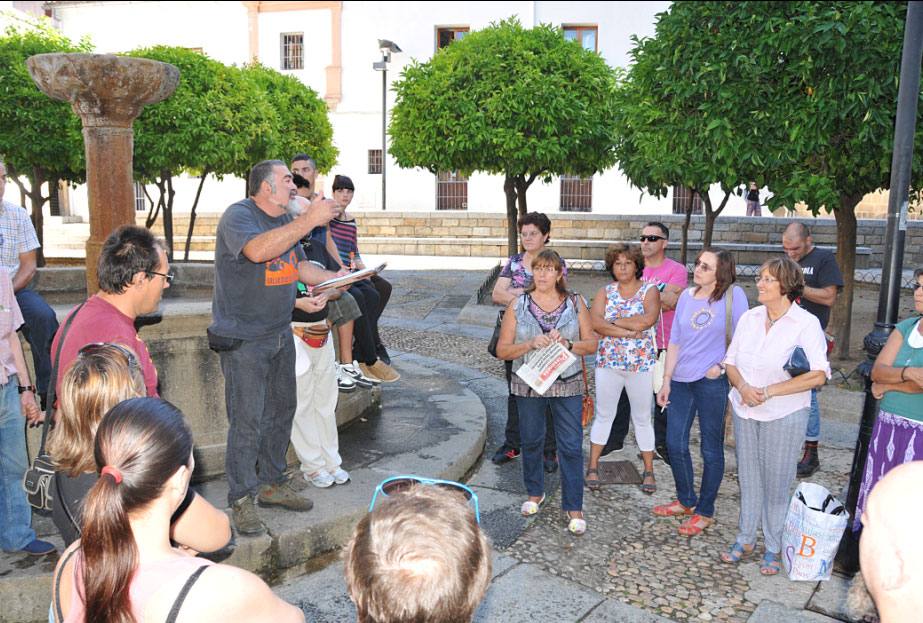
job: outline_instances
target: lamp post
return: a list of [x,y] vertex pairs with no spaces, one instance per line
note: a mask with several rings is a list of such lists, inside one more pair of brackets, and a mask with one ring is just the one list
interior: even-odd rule
[[[868,359],[860,365],[860,371],[865,378],[866,394],[850,475],[847,503],[850,518],[854,517],[873,427],[877,417],[878,402],[871,393],[871,370],[875,359],[882,349],[897,321],[903,261],[914,138],[920,83],[921,61],[923,57],[923,2],[909,2],[906,17],[897,106],[891,172],[885,249],[887,254],[883,268],[877,319],[873,330],[863,340]],[[859,568],[858,535],[848,526],[844,534],[836,558],[836,567],[848,573],[853,573]]]
[[378,41],[379,47],[382,53],[382,60],[373,63],[373,70],[382,72],[382,147],[381,162],[382,196],[382,211],[386,210],[386,165],[387,141],[386,137],[387,125],[387,68],[390,61],[392,52],[402,52],[401,48],[395,43],[389,40],[382,39]]

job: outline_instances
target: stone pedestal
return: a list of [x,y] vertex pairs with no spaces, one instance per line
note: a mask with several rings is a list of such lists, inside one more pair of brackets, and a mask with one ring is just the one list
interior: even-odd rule
[[97,290],[96,265],[105,238],[120,225],[134,223],[133,150],[133,121],[141,112],[144,106],[164,100],[174,92],[179,80],[179,71],[175,66],[146,59],[94,54],[40,54],[29,58],[26,63],[31,76],[41,90],[51,98],[70,102],[74,111],[82,120],[85,145],[90,217],[90,236],[86,244],[87,290],[90,295]]

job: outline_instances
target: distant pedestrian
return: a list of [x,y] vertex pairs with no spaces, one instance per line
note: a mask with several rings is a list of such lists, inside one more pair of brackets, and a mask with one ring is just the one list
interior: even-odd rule
[[746,197],[746,206],[747,210],[746,215],[748,216],[761,217],[761,209],[759,191],[756,182],[752,181],[749,184],[749,188]]

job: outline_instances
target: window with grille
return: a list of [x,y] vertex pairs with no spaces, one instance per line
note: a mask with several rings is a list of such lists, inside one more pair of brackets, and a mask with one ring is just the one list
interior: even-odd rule
[[467,210],[467,188],[468,178],[457,172],[441,172],[437,174],[436,197],[436,210]]
[[282,33],[280,36],[280,66],[282,70],[300,70],[304,68],[304,56],[303,33]]
[[581,178],[574,176],[561,176],[560,181],[561,186],[560,203],[560,211],[585,212],[590,212],[592,207],[592,178]]
[[60,184],[49,183],[49,208],[51,216],[61,216],[60,199]]
[[703,214],[702,202],[701,198],[697,192],[694,192],[690,189],[681,185],[673,185],[673,197],[672,212],[675,214],[685,214],[688,205],[691,203],[692,209],[692,214]]
[[368,149],[368,174],[382,174],[382,149]]
[[563,25],[563,32],[565,40],[572,40],[580,42],[583,48],[590,51],[597,52],[598,50],[597,40],[598,28],[596,25]]
[[134,204],[136,212],[145,212],[147,209],[147,205],[144,186],[142,183],[136,181],[134,184]]
[[445,27],[437,28],[437,32],[436,45],[437,49],[443,48],[455,41],[461,39],[469,33],[469,26],[460,27]]

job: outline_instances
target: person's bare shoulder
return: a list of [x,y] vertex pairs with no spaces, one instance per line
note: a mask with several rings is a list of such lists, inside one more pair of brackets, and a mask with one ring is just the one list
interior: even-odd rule
[[211,566],[203,572],[183,606],[182,619],[190,621],[213,620],[228,623],[240,622],[255,623],[304,623],[304,616],[301,610],[277,597],[263,580],[251,572],[229,565],[220,564]]

